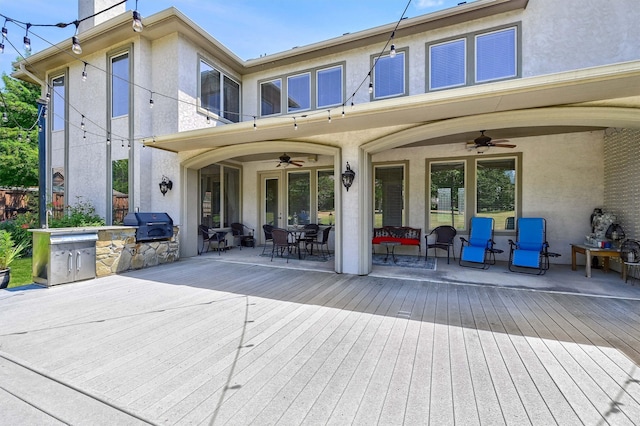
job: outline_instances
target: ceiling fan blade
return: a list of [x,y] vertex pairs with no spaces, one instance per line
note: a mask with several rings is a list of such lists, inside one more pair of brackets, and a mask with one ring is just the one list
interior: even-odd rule
[[281,164],[283,163],[277,163],[279,164],[275,167],[281,167]]
[[493,143],[490,145],[497,147],[514,148],[517,146],[513,144],[499,143]]
[[303,165],[293,161],[291,161],[288,163],[296,166],[301,167],[303,166]]
[[496,140],[491,140],[490,144],[502,143],[509,142],[509,140],[507,139],[494,139]]

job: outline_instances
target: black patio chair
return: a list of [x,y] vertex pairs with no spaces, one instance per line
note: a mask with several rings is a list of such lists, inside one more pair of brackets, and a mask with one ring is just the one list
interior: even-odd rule
[[217,231],[211,232],[206,225],[199,225],[199,231],[202,235],[202,247],[198,254],[204,252],[205,244],[207,249],[206,252],[208,252],[210,247],[211,243],[217,243],[217,249],[219,256],[221,253],[221,251],[227,247],[226,238],[226,231]]
[[[436,257],[436,249],[447,250],[447,263],[450,264],[450,251],[453,255],[454,261],[456,260],[454,246],[454,239],[457,233],[456,229],[453,226],[444,226],[439,226],[433,229],[429,234],[425,236],[426,248],[425,261],[428,257],[428,252],[429,248],[434,248],[434,257]],[[428,243],[428,237],[433,234],[435,234],[435,241],[432,243]]]
[[319,225],[315,224],[306,224],[303,229],[304,234],[303,241],[305,246],[305,250],[308,245],[311,245],[311,255],[312,253],[313,245],[312,247],[313,242],[317,240],[319,233],[320,229]]
[[273,225],[265,224],[264,226],[263,224],[264,240],[264,244],[263,251],[260,255],[264,255],[265,252],[267,247],[267,243],[269,242],[273,243],[273,240],[272,231],[275,227]]
[[297,246],[297,242],[293,241],[290,237],[289,231],[283,229],[277,228],[272,229],[273,244],[271,256],[271,262],[273,259],[274,253],[280,250],[280,256],[283,257],[285,250],[287,253],[287,262],[288,264],[289,257],[293,249]]
[[230,225],[234,239],[234,245],[240,248],[241,251],[243,245],[248,246],[255,247],[253,233],[254,235],[254,229],[250,228],[245,225],[241,223],[231,223]]
[[[317,246],[321,254],[326,261],[330,254],[328,242],[330,232],[333,227],[329,226],[324,228],[321,234],[321,239],[319,240],[317,239],[309,243],[312,245],[311,253],[313,253],[313,246]],[[326,247],[326,256],[323,250],[323,246]]]

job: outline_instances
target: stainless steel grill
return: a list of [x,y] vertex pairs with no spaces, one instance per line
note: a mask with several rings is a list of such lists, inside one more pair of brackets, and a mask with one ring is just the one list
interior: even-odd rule
[[153,241],[170,239],[173,234],[173,219],[166,213],[141,212],[127,213],[122,223],[126,226],[137,226],[136,235],[136,241],[140,242],[149,241]]

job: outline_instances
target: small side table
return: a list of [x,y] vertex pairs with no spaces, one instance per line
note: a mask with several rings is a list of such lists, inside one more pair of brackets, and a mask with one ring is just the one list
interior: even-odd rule
[[400,242],[388,241],[384,241],[379,244],[385,246],[386,250],[386,255],[384,261],[387,262],[390,253],[392,256],[393,262],[396,263],[397,259],[395,255],[395,247],[401,245],[401,243]]

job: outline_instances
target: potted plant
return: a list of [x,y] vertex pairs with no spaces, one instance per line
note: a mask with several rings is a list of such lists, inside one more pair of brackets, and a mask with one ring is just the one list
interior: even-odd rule
[[10,279],[10,265],[15,259],[21,255],[25,247],[23,244],[15,244],[10,233],[5,230],[0,230],[0,289],[6,288],[8,286]]

